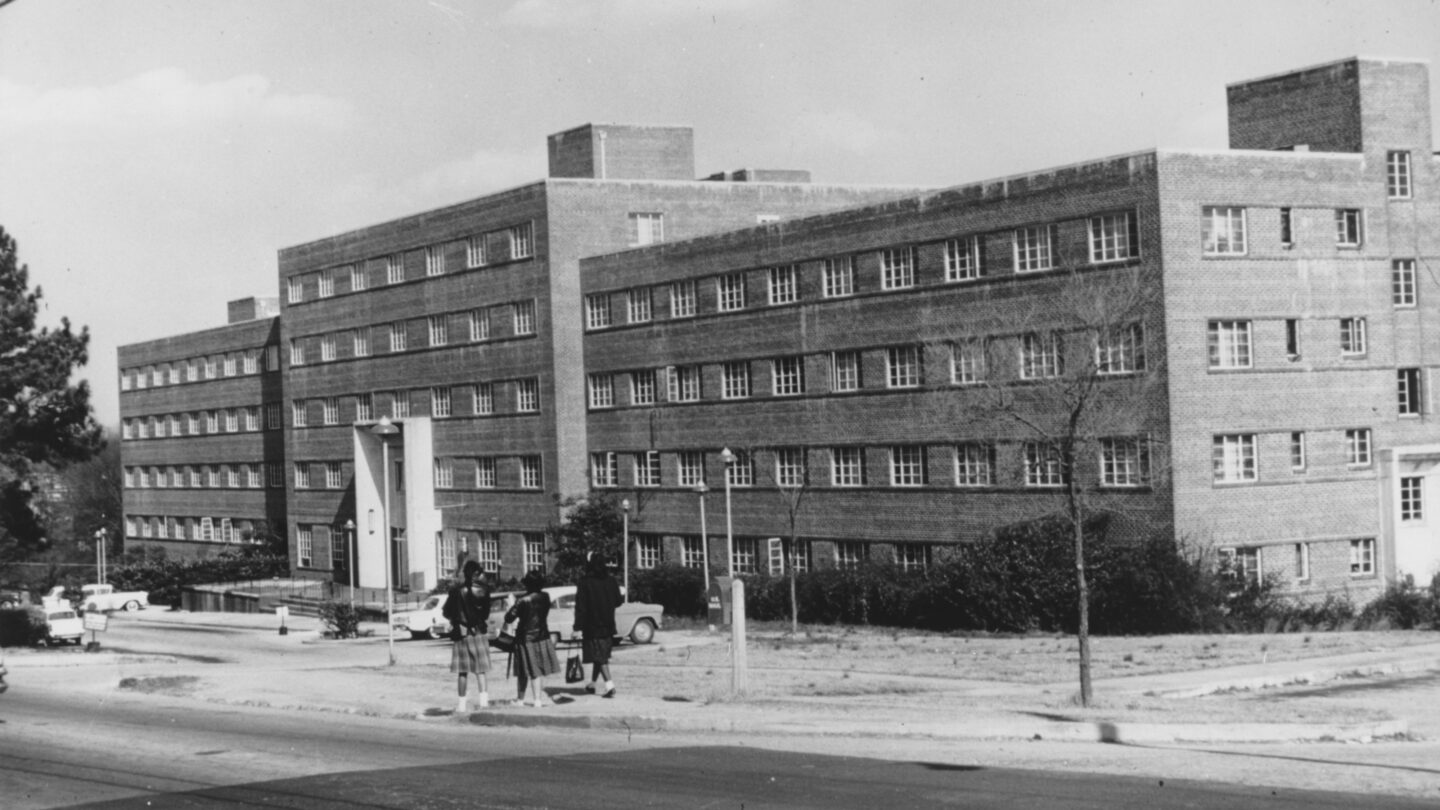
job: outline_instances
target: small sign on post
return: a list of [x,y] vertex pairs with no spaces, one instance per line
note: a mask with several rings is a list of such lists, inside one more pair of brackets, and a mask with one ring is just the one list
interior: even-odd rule
[[276,614],[280,622],[279,631],[279,635],[288,635],[288,630],[286,623],[289,610],[288,606],[280,605],[275,608]]
[[107,631],[109,615],[104,612],[96,610],[86,611],[83,617],[83,627],[85,631],[91,632],[91,640],[86,646],[86,652],[92,652],[98,651],[100,647],[96,633]]

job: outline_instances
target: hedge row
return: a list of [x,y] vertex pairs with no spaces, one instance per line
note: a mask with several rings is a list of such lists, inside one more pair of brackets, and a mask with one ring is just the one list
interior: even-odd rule
[[287,557],[252,551],[237,553],[227,551],[210,558],[191,560],[171,560],[162,555],[134,559],[109,570],[107,580],[118,590],[142,590],[148,592],[151,604],[162,604],[179,608],[182,590],[187,586],[212,583],[245,581],[291,575]]

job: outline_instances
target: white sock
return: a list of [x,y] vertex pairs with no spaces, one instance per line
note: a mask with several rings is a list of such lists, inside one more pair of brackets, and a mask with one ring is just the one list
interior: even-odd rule
[[607,680],[605,683],[605,687],[606,691],[614,690],[615,686],[614,681]]
[[477,703],[478,707],[485,708],[489,706],[489,702],[488,693],[483,691],[478,694]]
[[457,713],[462,713],[466,712],[466,704],[467,698],[463,695],[458,697],[457,708]]

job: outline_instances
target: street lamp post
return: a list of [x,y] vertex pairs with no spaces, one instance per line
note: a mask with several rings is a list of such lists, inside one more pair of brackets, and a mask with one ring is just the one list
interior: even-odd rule
[[631,505],[629,499],[625,499],[621,501],[622,513],[622,534],[624,565],[624,590],[623,601],[628,603],[629,599],[628,583],[629,581],[629,552],[628,519],[629,512]]
[[107,537],[105,529],[101,528],[96,530],[95,534],[97,557],[97,582],[100,584],[106,584],[107,550]]
[[734,576],[733,566],[734,562],[732,517],[731,500],[731,469],[737,459],[736,455],[727,447],[721,450],[720,458],[725,464],[726,529],[726,538],[727,550],[726,571],[730,576]]
[[708,535],[706,521],[705,497],[709,489],[703,481],[695,486],[694,490],[699,497],[700,530],[702,545],[702,573],[704,588],[708,589],[710,581],[708,570]]
[[347,519],[344,528],[347,534],[347,542],[348,558],[346,562],[349,582],[349,601],[352,619],[355,614],[355,571],[356,557],[358,553],[356,533],[356,525],[353,519]]
[[382,517],[386,596],[386,616],[389,662],[391,666],[395,665],[393,618],[393,583],[391,537],[389,464],[388,451],[390,437],[399,433],[400,429],[392,423],[388,417],[382,417],[380,421],[371,428],[371,433],[379,438],[382,448]]

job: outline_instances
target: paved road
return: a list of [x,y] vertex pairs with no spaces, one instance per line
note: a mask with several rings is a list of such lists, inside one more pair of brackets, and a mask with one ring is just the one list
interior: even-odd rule
[[233,709],[145,696],[123,696],[77,713],[61,693],[30,691],[5,696],[0,741],[0,803],[9,810],[78,806],[125,808],[262,807],[273,808],[592,807],[830,808],[921,807],[1025,808],[1389,808],[1432,806],[1418,802],[1361,795],[1232,787],[1224,784],[1020,770],[923,760],[900,761],[770,750],[745,746],[673,746],[664,738],[637,739],[613,734],[579,734],[541,730],[483,728],[450,720],[432,722],[258,709]]

